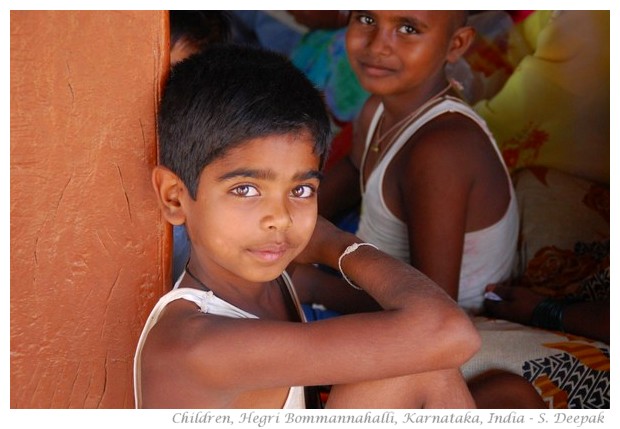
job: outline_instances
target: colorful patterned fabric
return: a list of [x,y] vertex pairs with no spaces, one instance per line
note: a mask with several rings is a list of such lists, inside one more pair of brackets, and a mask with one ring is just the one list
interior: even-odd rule
[[516,274],[522,278],[522,283],[532,288],[535,292],[548,296],[578,295],[590,299],[609,299],[609,282],[605,285],[605,278],[609,279],[610,253],[610,192],[608,186],[580,178],[555,170],[542,167],[534,167],[521,170],[513,176],[521,214],[521,229],[519,243],[520,263]]
[[469,379],[490,369],[502,369],[522,376],[532,383],[549,407],[554,409],[563,408],[610,408],[610,349],[609,345],[581,337],[530,327],[507,321],[479,317],[473,320],[482,337],[482,349],[462,369],[465,378]]
[[326,103],[330,111],[339,122],[351,122],[357,115],[369,95],[360,85],[357,78],[351,68],[348,59],[345,48],[345,36],[346,28],[336,30],[314,30],[304,35],[290,56],[292,62],[307,75],[310,80],[319,88],[323,90],[325,94]]
[[600,182],[609,182],[610,160],[610,11],[571,11],[536,11],[511,29],[507,43],[500,45],[479,44],[474,52],[467,53],[472,68],[486,76],[488,81],[493,81],[491,74],[496,73],[508,77],[498,93],[475,104],[476,111],[484,118],[495,135],[509,168],[513,171],[526,166],[546,166]]

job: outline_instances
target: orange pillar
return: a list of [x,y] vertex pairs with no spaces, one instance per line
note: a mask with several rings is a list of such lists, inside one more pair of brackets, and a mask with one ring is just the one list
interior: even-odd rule
[[150,172],[156,161],[156,112],[162,84],[168,69],[168,24],[166,11],[12,11],[10,17],[11,122],[10,157],[10,341],[10,408],[133,408],[132,362],[135,345],[149,310],[169,285],[170,231],[161,219],[150,182]]

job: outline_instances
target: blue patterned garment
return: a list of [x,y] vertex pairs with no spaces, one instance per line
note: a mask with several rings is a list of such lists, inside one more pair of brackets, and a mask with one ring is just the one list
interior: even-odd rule
[[290,56],[292,62],[307,75],[310,80],[319,88],[324,91],[327,107],[339,122],[351,122],[358,114],[369,95],[360,85],[349,63],[345,46],[345,38],[346,28],[335,30],[314,30],[304,35],[298,44],[293,50]]

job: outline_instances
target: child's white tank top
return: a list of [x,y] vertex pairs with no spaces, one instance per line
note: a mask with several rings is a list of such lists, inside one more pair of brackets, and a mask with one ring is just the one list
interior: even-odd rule
[[[141,408],[141,352],[148,333],[158,320],[163,310],[169,303],[179,299],[184,299],[195,303],[203,313],[233,318],[250,318],[257,319],[258,317],[239,308],[215,296],[212,291],[203,291],[191,288],[178,288],[185,274],[185,270],[175,284],[174,289],[161,297],[151,312],[144,327],[139,339],[134,360],[134,395],[136,408]],[[290,387],[288,396],[282,408],[287,409],[305,409],[305,394],[303,386]],[[293,291],[291,278],[284,272],[282,276],[289,290]],[[303,311],[299,311],[304,323],[306,322]],[[296,297],[292,298],[297,301]]]
[[[465,234],[460,276],[458,302],[460,306],[471,313],[477,313],[482,309],[484,289],[488,284],[505,280],[510,276],[517,257],[517,245],[519,221],[517,203],[509,173],[493,137],[485,122],[467,105],[460,100],[450,96],[445,96],[435,102],[411,123],[388,150],[369,176],[363,193],[361,214],[357,234],[362,240],[375,244],[383,251],[400,260],[410,264],[410,257],[407,225],[393,214],[387,206],[382,192],[385,173],[392,160],[409,139],[425,124],[438,116],[447,112],[457,112],[471,119],[485,132],[503,166],[509,181],[510,201],[505,213],[498,222],[481,230],[470,232]],[[383,110],[382,103],[377,109],[369,127],[366,143],[366,154]]]

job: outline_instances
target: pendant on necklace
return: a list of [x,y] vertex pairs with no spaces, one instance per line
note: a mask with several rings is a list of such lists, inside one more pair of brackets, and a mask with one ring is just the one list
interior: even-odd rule
[[372,152],[377,153],[378,153],[380,148],[379,149],[379,145],[372,145],[370,148]]

